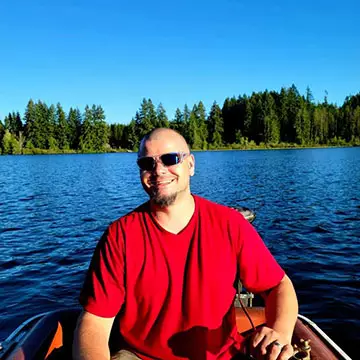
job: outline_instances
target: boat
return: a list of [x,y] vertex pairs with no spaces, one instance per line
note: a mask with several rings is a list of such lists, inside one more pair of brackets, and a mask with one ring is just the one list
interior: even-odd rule
[[[1,344],[0,351],[0,360],[56,360],[71,359],[73,336],[77,319],[81,311],[80,309],[69,309],[49,312],[37,315],[27,320],[11,333],[7,339]],[[349,356],[332,340],[313,322],[304,316],[299,315],[296,324],[292,341],[295,351],[294,360],[352,360]],[[263,307],[240,306],[236,307],[236,301],[240,301],[238,297],[235,301],[236,321],[238,331],[245,336],[250,335],[252,331],[266,324],[265,311]],[[242,294],[240,297],[244,300],[248,294]],[[116,347],[110,341],[110,349]]]
[[[35,316],[27,320],[12,332],[0,345],[0,360],[56,360],[71,359],[73,336],[79,314],[82,309],[68,309],[47,312]],[[297,360],[352,360],[347,354],[311,320],[304,316],[299,314],[297,320],[292,340],[295,351],[292,359]],[[260,327],[266,325],[265,307],[253,307],[254,294],[242,291],[241,283],[239,283],[239,290],[234,301],[236,316],[237,331],[246,337]],[[245,218],[251,222],[255,219],[255,213],[245,207],[233,207],[238,211],[242,213]],[[116,348],[115,343],[110,336],[110,350]]]

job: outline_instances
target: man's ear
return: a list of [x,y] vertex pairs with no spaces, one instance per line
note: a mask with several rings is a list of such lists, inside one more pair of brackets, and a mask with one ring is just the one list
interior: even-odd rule
[[192,157],[192,161],[188,162],[188,166],[190,171],[190,176],[193,176],[195,172],[195,160],[193,156]]

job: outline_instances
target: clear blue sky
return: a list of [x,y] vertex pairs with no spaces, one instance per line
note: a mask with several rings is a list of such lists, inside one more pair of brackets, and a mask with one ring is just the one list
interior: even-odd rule
[[255,1],[227,0],[174,1],[68,0],[57,1],[47,0],[3,0],[0,4],[0,120],[10,111],[19,111],[22,115],[29,99],[45,101],[48,105],[60,102],[67,112],[71,105],[83,111],[86,104],[99,104],[103,106],[109,123],[129,123],[144,97],[152,99],[155,105],[162,102],[171,120],[177,107],[183,108],[186,102],[190,107],[202,99],[208,111],[214,100],[222,105],[226,97],[268,89],[277,91],[294,83],[302,95],[309,84],[316,101],[322,101],[327,89],[329,101],[342,105],[345,96],[360,92],[360,2],[356,0]]

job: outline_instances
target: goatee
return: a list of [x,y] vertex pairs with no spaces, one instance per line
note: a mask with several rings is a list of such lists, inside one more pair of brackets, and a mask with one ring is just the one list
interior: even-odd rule
[[175,201],[177,196],[177,193],[172,193],[174,194],[166,195],[156,194],[151,197],[151,199],[153,202],[155,204],[161,207],[166,207],[171,205],[174,204]]

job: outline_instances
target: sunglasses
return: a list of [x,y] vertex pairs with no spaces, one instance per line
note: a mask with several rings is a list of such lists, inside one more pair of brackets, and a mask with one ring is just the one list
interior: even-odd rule
[[165,167],[168,167],[176,165],[182,163],[185,158],[185,157],[189,155],[188,153],[178,152],[179,153],[173,152],[175,153],[168,153],[156,156],[149,156],[141,157],[137,159],[137,163],[139,167],[142,171],[152,171],[156,168],[156,164],[159,160]]

